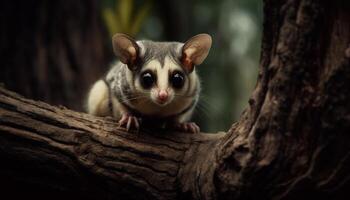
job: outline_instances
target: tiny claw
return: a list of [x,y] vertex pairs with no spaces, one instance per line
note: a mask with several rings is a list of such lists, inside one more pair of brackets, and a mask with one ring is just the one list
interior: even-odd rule
[[129,117],[128,120],[126,128],[128,132],[129,131],[131,126],[132,121],[132,117]]
[[178,130],[186,132],[195,133],[199,133],[200,131],[200,130],[199,126],[194,123],[195,122],[191,122],[189,123],[182,123],[178,124],[175,126]]
[[138,131],[140,126],[138,120],[135,116],[134,118],[135,127]]
[[120,120],[119,121],[119,127],[125,127],[128,132],[133,126],[137,131],[138,131],[140,127],[140,123],[138,118],[134,116],[132,116],[128,114],[123,114]]
[[121,127],[126,124],[129,117],[127,114],[123,114],[121,119],[119,121],[119,127]]
[[200,131],[200,130],[199,126],[192,122],[193,123],[189,123],[190,129],[191,129],[193,133],[199,133]]
[[188,132],[189,126],[188,128],[188,124],[184,124],[183,126],[185,131]]
[[195,127],[194,127],[190,125],[188,125],[190,132],[196,133],[194,132],[196,132]]

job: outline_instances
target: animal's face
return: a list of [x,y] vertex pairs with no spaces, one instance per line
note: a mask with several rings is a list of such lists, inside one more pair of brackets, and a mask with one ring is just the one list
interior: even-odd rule
[[199,92],[199,82],[193,66],[201,64],[208,54],[211,44],[211,37],[206,34],[201,34],[194,37],[185,43],[171,42],[133,41],[133,39],[123,34],[116,34],[113,38],[113,44],[114,50],[120,61],[127,65],[129,70],[128,82],[133,86],[136,95],[135,99],[141,99],[138,109],[145,109],[154,110],[155,106],[161,108],[165,108],[159,110],[168,110],[169,106],[175,109],[182,109],[183,106],[187,106]]
[[194,80],[189,80],[195,78],[184,71],[182,67],[178,65],[178,62],[174,61],[174,58],[166,56],[163,63],[154,58],[147,62],[136,75],[135,82],[135,87],[138,92],[145,95],[154,103],[160,106],[164,106],[169,104],[177,100],[182,100],[182,98],[191,98],[195,93],[195,87],[191,87],[190,83],[191,84],[196,84]]

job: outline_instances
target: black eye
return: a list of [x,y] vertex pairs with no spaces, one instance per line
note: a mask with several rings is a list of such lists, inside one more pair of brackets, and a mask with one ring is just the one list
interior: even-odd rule
[[141,84],[145,89],[149,89],[154,84],[155,80],[155,76],[150,72],[144,72],[141,76]]
[[180,72],[176,72],[170,77],[170,81],[174,88],[178,88],[179,89],[183,87],[184,83],[184,77],[182,73]]

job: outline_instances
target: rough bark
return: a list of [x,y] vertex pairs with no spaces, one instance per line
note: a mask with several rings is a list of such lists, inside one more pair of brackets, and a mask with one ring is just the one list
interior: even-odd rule
[[75,110],[82,110],[83,100],[90,85],[105,73],[108,67],[108,62],[112,51],[109,48],[110,40],[107,33],[104,28],[100,13],[100,6],[98,0],[78,0],[68,1],[60,0],[56,1],[38,0],[34,0],[23,1],[13,0],[0,2],[0,54],[1,66],[0,81],[4,83],[7,88],[17,92],[29,98],[44,101],[56,105],[64,105]]
[[[64,193],[81,195],[86,198],[93,197],[100,199],[112,197],[124,197],[128,199],[173,199],[180,194],[179,182],[188,185],[197,184],[189,182],[192,175],[188,171],[196,173],[196,167],[210,168],[211,165],[200,164],[207,159],[212,159],[214,154],[208,158],[207,154],[224,134],[201,134],[195,135],[189,134],[144,130],[140,133],[126,133],[124,129],[118,127],[117,122],[110,118],[105,119],[93,117],[86,114],[75,112],[62,107],[54,107],[47,104],[26,99],[6,90],[1,87],[0,92],[0,156],[4,162],[1,166],[1,181],[8,180],[29,186],[36,185],[31,189],[40,188],[45,188],[53,191],[58,190]],[[197,167],[194,159],[199,159]]]
[[311,0],[285,1],[265,0],[264,12],[265,16],[260,70],[256,87],[241,118],[227,133],[207,134],[191,134],[168,132],[157,130],[143,130],[139,133],[127,133],[122,129],[118,128],[115,120],[108,118],[98,118],[26,99],[4,89],[0,89],[0,142],[1,176],[15,184],[20,183],[33,189],[39,188],[43,191],[57,191],[64,196],[73,194],[78,197],[105,199],[266,199],[349,199],[350,187],[350,47],[350,4],[342,0],[330,2]]

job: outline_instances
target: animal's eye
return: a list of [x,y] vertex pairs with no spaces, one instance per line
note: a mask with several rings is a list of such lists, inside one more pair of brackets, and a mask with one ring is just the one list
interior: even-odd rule
[[179,89],[183,87],[185,78],[184,79],[184,75],[180,72],[175,72],[175,74],[174,72],[170,78],[170,81],[174,88],[175,88]]
[[142,72],[141,79],[141,84],[145,89],[149,89],[154,84],[156,80],[155,80],[156,78],[151,72],[147,71],[143,73]]

